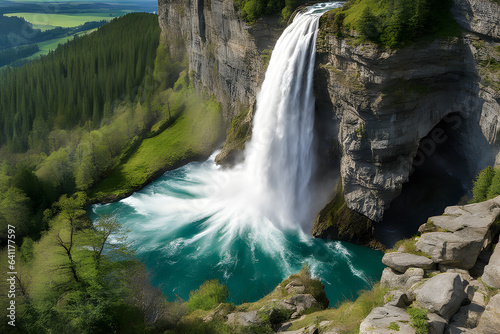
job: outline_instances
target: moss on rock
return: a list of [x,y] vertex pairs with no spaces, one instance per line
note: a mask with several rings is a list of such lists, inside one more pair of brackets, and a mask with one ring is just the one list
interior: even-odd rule
[[219,165],[224,165],[231,166],[242,160],[246,141],[251,137],[253,113],[250,108],[247,108],[238,115],[233,118],[231,126],[227,133],[227,137],[224,146],[222,150],[215,159],[215,162]]
[[348,208],[344,198],[341,182],[339,182],[334,198],[321,210],[317,216],[313,226],[312,235],[317,238],[321,238],[345,241],[351,242],[376,249],[384,249],[383,245],[374,238],[373,231],[373,224],[370,219]]

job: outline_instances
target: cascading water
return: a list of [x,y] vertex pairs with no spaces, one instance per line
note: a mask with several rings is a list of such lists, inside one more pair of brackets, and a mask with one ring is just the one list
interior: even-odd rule
[[[310,218],[311,198],[309,184],[314,168],[314,157],[312,153],[314,114],[313,77],[315,58],[315,44],[319,18],[323,12],[311,6],[306,12],[297,14],[293,22],[284,32],[278,41],[271,57],[262,88],[257,100],[257,107],[253,130],[253,138],[247,146],[245,168],[246,178],[253,180],[254,188],[259,198],[265,198],[266,203],[272,203],[270,211],[276,214],[274,221],[283,228],[288,227],[295,222],[301,223]],[[336,5],[330,4],[320,9],[332,8]]]
[[381,253],[351,244],[314,239],[302,231],[301,226],[315,217],[310,205],[319,199],[315,197],[316,192],[310,188],[310,180],[314,170],[313,130],[314,116],[313,76],[315,57],[315,44],[319,18],[327,10],[342,5],[338,2],[316,5],[297,15],[293,22],[284,32],[276,44],[257,103],[252,139],[247,145],[245,162],[231,170],[221,170],[213,163],[213,155],[206,163],[192,163],[166,174],[157,181],[118,203],[92,206],[93,218],[100,214],[114,214],[130,232],[129,236],[138,254],[152,272],[153,283],[160,284],[169,297],[179,296],[185,298],[206,279],[217,278],[229,286],[232,301],[237,303],[259,299],[290,274],[298,272],[304,263],[308,263],[313,274],[322,278],[328,296],[332,302],[354,295],[359,289],[369,287],[370,281],[379,277],[382,267],[380,263]]

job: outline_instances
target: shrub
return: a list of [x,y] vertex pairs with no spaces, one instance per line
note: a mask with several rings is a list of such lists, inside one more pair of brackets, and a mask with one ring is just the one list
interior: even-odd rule
[[411,322],[411,326],[416,329],[416,334],[427,334],[428,332],[428,326],[427,319],[428,321],[427,315],[428,311],[427,309],[419,308],[409,308],[407,311],[410,316]]
[[241,13],[243,20],[249,23],[254,23],[259,18],[265,15],[280,14],[280,23],[286,23],[295,9],[304,0],[233,0],[236,7]]
[[229,296],[229,291],[227,287],[219,283],[220,282],[216,279],[207,281],[202,284],[199,289],[191,292],[187,304],[188,311],[192,312],[193,311],[199,309],[205,310],[209,310],[224,302]]
[[[480,172],[476,179],[473,183],[473,191],[472,189],[473,197],[472,202],[475,203],[481,202],[493,197],[499,193],[490,192],[489,190],[496,173],[494,169],[490,166]],[[498,183],[500,183],[500,179],[496,177],[495,182],[495,190],[498,186]]]

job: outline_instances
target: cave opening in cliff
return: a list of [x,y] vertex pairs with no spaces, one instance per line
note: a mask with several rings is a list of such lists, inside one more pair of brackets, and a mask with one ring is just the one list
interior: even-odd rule
[[457,204],[464,200],[470,190],[473,176],[469,169],[469,163],[467,159],[467,131],[466,120],[458,113],[452,113],[447,116],[429,132],[429,134],[420,141],[418,152],[413,161],[413,169],[408,182],[404,184],[400,195],[392,202],[390,207],[384,214],[383,220],[375,226],[375,235],[385,246],[392,247],[396,241],[416,234],[419,226],[424,223],[432,216],[441,215],[446,207]]

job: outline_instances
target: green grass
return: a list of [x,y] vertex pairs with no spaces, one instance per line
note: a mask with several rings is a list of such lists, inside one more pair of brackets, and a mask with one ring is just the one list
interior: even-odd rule
[[393,252],[397,252],[400,247],[402,247],[404,252],[411,254],[422,256],[424,256],[430,258],[430,256],[424,252],[420,251],[419,252],[416,248],[417,237],[415,236],[408,239],[404,239],[400,240],[395,244],[393,248],[386,251],[388,253]]
[[[199,97],[192,87],[188,89],[184,88],[178,91],[174,91],[170,97],[171,102],[172,116],[176,120],[167,129],[154,137],[143,140],[141,144],[117,166],[113,169],[107,177],[95,187],[92,196],[101,199],[108,197],[115,198],[128,194],[137,189],[154,177],[160,172],[177,167],[185,161],[202,158],[210,153],[220,136],[222,126],[219,105],[212,99],[204,101]],[[184,74],[178,82],[182,82],[186,76]],[[179,102],[183,100],[187,103]]]
[[400,331],[400,327],[397,323],[393,322],[392,321],[388,327],[388,329],[390,329],[396,331]]
[[34,28],[45,30],[50,29],[57,27],[64,27],[62,28],[75,27],[84,24],[85,22],[96,21],[109,20],[113,18],[108,15],[105,15],[105,13],[90,13],[70,15],[64,14],[33,13],[13,13],[5,15],[8,16],[15,16],[24,18],[27,21],[33,24]]
[[427,322],[428,318],[427,316],[428,310],[423,308],[409,308],[407,311],[410,316],[411,320],[411,324],[410,325],[416,330],[416,334],[427,334],[429,329],[428,327],[429,327]]
[[340,330],[341,333],[359,333],[359,325],[370,312],[374,308],[384,305],[384,297],[388,290],[380,287],[377,283],[372,290],[362,292],[358,298],[354,301],[345,300],[338,307],[312,313],[305,316],[303,320],[296,321],[288,330],[291,331],[299,329],[314,323],[319,323],[323,321],[332,321],[332,324],[328,325],[329,329],[335,329]]
[[46,41],[38,43],[40,49],[41,50],[36,53],[24,59],[28,60],[32,60],[48,54],[50,51],[54,51],[58,46],[60,44],[64,44],[69,41],[73,39],[75,35],[82,36],[93,32],[97,30],[97,28],[89,30],[80,32],[74,35],[53,39]]

